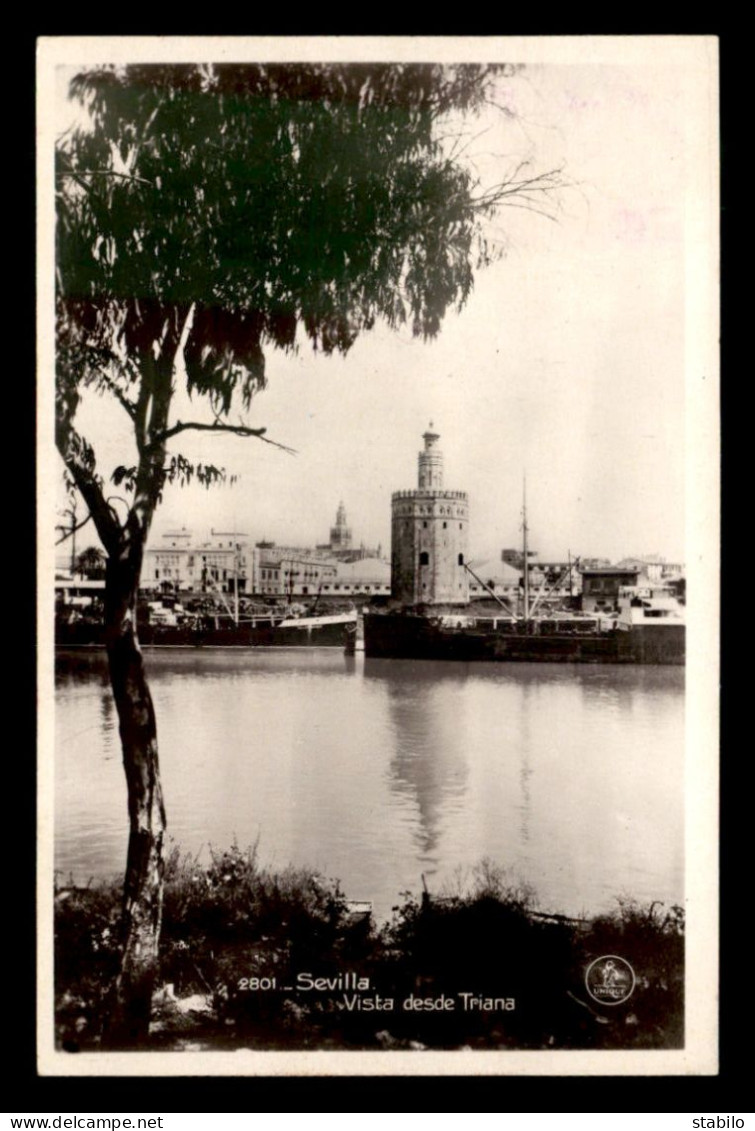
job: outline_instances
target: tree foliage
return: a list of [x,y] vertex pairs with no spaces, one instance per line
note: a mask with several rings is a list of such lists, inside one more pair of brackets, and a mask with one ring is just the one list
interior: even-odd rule
[[83,576],[93,578],[99,578],[104,576],[105,556],[100,547],[89,546],[78,555],[76,559],[76,572]]

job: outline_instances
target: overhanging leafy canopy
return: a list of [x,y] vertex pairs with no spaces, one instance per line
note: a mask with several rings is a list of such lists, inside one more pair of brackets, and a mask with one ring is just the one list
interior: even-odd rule
[[263,344],[292,348],[300,325],[317,349],[344,350],[380,315],[393,327],[410,319],[415,334],[434,335],[448,305],[465,300],[472,283],[471,254],[478,218],[470,172],[446,159],[432,131],[437,118],[452,109],[466,110],[482,99],[488,72],[476,67],[402,66],[139,66],[80,75],[72,89],[92,110],[94,130],[77,133],[57,154],[60,195],[58,245],[61,295],[72,315],[95,338],[102,325],[105,349],[114,323],[127,355],[148,349],[160,337],[167,312],[180,315],[196,304],[184,352],[190,388],[209,394],[224,411],[238,383],[246,401],[264,379]]

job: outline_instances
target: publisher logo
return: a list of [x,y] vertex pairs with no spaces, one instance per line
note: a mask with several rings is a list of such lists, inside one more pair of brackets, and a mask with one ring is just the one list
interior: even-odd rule
[[635,974],[632,967],[625,959],[614,955],[607,955],[596,959],[586,968],[585,981],[587,991],[593,999],[604,1005],[620,1005],[632,995],[636,982]]

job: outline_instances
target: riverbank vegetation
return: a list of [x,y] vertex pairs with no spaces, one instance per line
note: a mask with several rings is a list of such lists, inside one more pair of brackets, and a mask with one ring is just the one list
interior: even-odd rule
[[[618,899],[612,914],[574,919],[539,911],[533,891],[511,882],[504,870],[486,860],[437,895],[404,893],[389,922],[378,926],[364,907],[348,902],[337,883],[303,868],[272,871],[259,863],[255,849],[211,852],[209,864],[173,849],[167,863],[158,984],[153,1000],[147,1048],[198,1049],[249,1047],[263,1049],[674,1048],[683,1046],[684,909]],[[121,960],[119,933],[121,890],[116,882],[57,887],[55,919],[56,1029],[59,1048],[72,1052],[98,1049]],[[630,965],[636,981],[626,1000],[602,1003],[587,990],[586,973],[592,962],[613,955]]]

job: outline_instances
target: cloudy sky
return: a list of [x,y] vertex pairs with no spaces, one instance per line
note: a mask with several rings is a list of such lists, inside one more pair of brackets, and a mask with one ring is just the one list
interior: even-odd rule
[[[268,388],[254,402],[248,421],[298,453],[294,457],[248,438],[181,436],[182,452],[221,464],[239,477],[234,487],[168,489],[155,523],[155,536],[177,524],[197,531],[237,529],[286,544],[324,541],[342,498],[357,541],[390,549],[390,492],[416,485],[417,452],[429,420],[441,435],[446,486],[469,492],[471,552],[476,558],[499,554],[502,547],[520,545],[522,480],[526,473],[531,544],[545,557],[659,552],[671,560],[685,559],[685,417],[696,405],[702,367],[689,326],[708,316],[706,300],[690,294],[696,268],[709,265],[711,189],[715,160],[710,133],[714,78],[709,40],[611,41],[537,41],[486,41],[487,56],[526,62],[520,74],[501,81],[497,108],[467,122],[468,152],[486,183],[498,181],[522,159],[534,173],[560,168],[564,187],[547,203],[553,219],[516,208],[503,209],[489,233],[506,255],[479,274],[465,310],[447,316],[438,339],[426,344],[380,326],[360,339],[345,358],[315,356],[305,344],[296,356],[267,354]],[[82,430],[95,440],[103,470],[122,461],[127,437],[117,408],[98,398],[82,415]],[[72,113],[58,95],[57,123]]]

